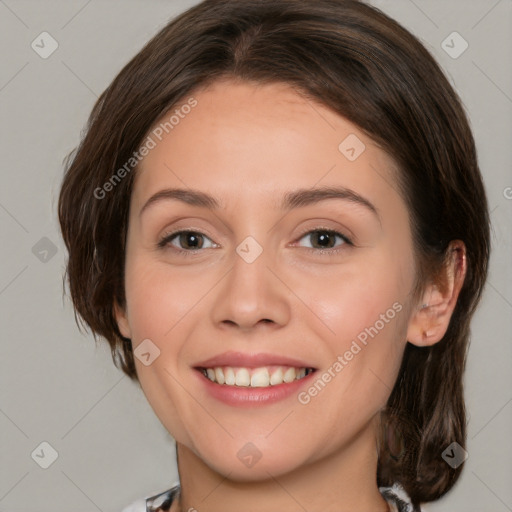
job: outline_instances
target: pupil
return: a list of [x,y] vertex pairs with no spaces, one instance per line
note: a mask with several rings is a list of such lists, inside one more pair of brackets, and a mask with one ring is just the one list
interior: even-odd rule
[[[322,231],[324,232],[318,232],[318,238],[320,242],[321,247],[325,248],[327,246],[323,245],[322,246],[322,241],[329,243],[329,239],[331,236],[328,232]],[[330,244],[329,247],[333,245],[331,244]]]
[[[186,247],[190,247],[197,248],[198,246],[199,237],[195,233],[191,232],[185,232],[180,235],[180,243],[181,243]],[[192,244],[188,242],[192,240]],[[200,249],[200,244],[199,247]]]

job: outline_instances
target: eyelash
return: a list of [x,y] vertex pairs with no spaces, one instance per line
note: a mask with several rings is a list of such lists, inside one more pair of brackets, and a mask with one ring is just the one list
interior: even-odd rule
[[[345,244],[352,246],[354,245],[351,239],[342,233],[331,229],[318,227],[320,228],[311,229],[301,234],[297,240],[302,240],[306,235],[319,232],[326,233],[337,236],[342,239],[344,243],[340,247],[331,249],[325,249],[305,248],[307,249],[323,255],[331,255],[340,253],[340,252]],[[183,233],[191,233],[209,238],[208,236],[200,231],[189,230],[180,230],[167,234],[158,242],[157,247],[160,249],[165,249],[170,243],[177,236]],[[172,250],[178,253],[184,254],[185,256],[192,257],[202,249],[190,250],[186,250],[172,247]]]

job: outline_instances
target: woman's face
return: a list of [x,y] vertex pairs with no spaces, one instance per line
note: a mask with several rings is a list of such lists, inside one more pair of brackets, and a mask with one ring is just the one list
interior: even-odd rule
[[[393,161],[354,125],[321,105],[303,99],[290,87],[282,84],[260,85],[220,82],[195,94],[189,103],[164,130],[157,122],[151,135],[154,143],[137,171],[131,203],[126,253],[126,310],[117,314],[122,333],[133,340],[138,377],[150,404],[173,437],[216,471],[244,481],[284,473],[345,449],[373,430],[376,413],[385,405],[397,375],[407,337],[415,269],[408,211],[398,192]],[[230,384],[211,381],[200,368],[210,368],[206,373]],[[304,376],[306,367],[316,370]]]

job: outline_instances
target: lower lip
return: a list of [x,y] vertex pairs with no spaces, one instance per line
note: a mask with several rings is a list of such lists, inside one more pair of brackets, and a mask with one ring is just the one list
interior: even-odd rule
[[211,396],[228,405],[240,407],[252,407],[270,404],[283,400],[293,395],[297,395],[299,391],[304,385],[308,384],[315,371],[304,377],[298,380],[296,379],[289,383],[283,383],[278,385],[265,387],[249,387],[230,385],[223,385],[213,382],[209,379],[199,370],[195,370],[195,372],[207,391]]

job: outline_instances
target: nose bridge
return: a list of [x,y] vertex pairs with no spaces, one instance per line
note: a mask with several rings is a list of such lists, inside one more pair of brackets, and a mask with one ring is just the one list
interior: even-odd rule
[[283,286],[276,278],[268,267],[272,267],[272,258],[274,253],[271,248],[266,248],[253,237],[249,235],[236,246],[231,262],[231,270],[227,273],[217,294],[213,310],[213,320],[217,323],[228,323],[237,325],[244,328],[252,327],[262,320],[270,320],[281,325],[287,321],[290,309],[287,302],[289,299]]
[[232,279],[242,286],[254,287],[253,293],[259,290],[263,291],[268,284],[268,275],[269,271],[267,267],[271,264],[272,256],[272,249],[266,245],[265,249],[253,236],[248,236],[236,247],[233,259]]

